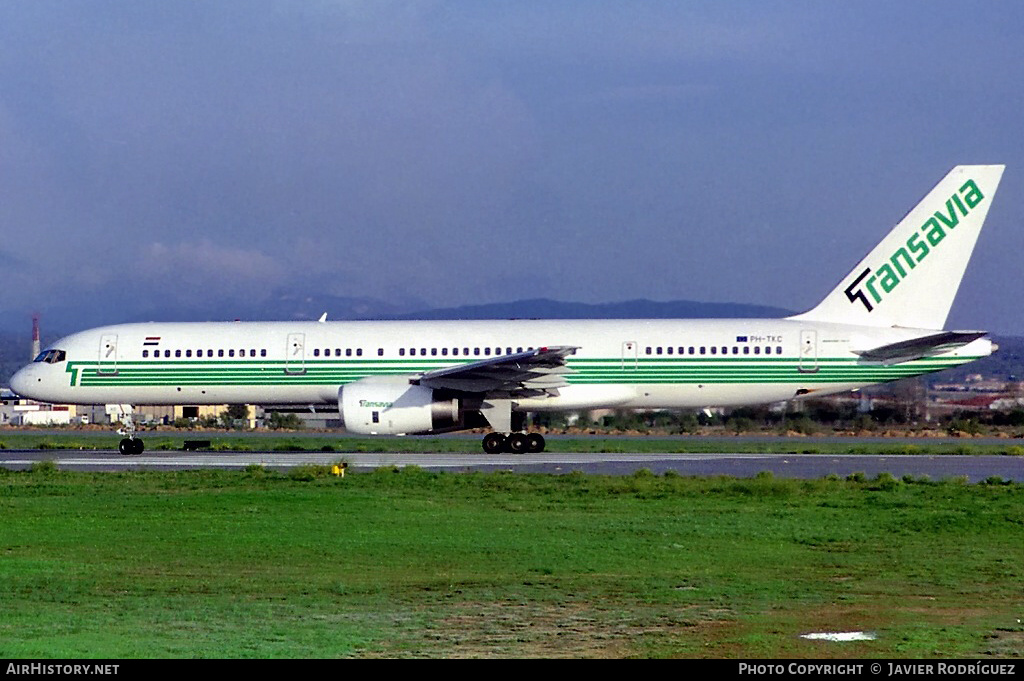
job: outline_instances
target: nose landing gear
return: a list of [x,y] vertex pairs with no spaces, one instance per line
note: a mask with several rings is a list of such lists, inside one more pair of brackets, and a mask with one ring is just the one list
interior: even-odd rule
[[133,410],[131,405],[117,405],[116,409],[122,426],[117,432],[123,437],[118,446],[119,453],[123,455],[138,455],[143,453],[144,449],[144,444],[142,440],[135,437],[136,429],[132,416]]
[[125,438],[120,441],[118,448],[121,455],[140,455],[144,450],[144,444],[141,439],[133,438]]

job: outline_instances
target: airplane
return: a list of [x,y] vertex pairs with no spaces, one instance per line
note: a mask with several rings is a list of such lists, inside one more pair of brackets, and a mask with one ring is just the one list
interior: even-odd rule
[[815,308],[783,319],[615,320],[354,321],[254,322],[129,323],[90,329],[61,338],[13,376],[10,387],[20,396],[55,403],[120,405],[122,454],[139,454],[145,449],[131,418],[132,405],[195,405],[240,403],[270,405],[336,405],[346,430],[358,434],[429,434],[490,426],[481,444],[487,453],[544,451],[543,435],[524,432],[527,413],[601,409],[694,409],[763,404],[831,394],[942,370],[990,355],[997,348],[982,330],[942,330],[1005,165],[964,165],[953,168]]

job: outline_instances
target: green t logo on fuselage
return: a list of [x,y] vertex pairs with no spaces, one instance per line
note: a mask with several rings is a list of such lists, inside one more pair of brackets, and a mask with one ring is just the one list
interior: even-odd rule
[[882,264],[873,269],[869,267],[863,270],[845,290],[846,295],[852,304],[859,300],[870,313],[874,308],[874,304],[881,303],[884,297],[892,291],[936,248],[943,242],[949,230],[955,229],[959,225],[961,217],[965,217],[985,198],[974,180],[968,180],[956,193],[946,200],[944,208],[937,211],[922,224],[919,229]]

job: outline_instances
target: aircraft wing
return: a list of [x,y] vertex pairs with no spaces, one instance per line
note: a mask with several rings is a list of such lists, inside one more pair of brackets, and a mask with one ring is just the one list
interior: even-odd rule
[[578,348],[571,346],[550,346],[439,369],[426,372],[411,382],[435,389],[444,389],[470,393],[485,393],[489,397],[504,397],[515,398],[556,395],[558,389],[568,384],[565,375],[574,371],[566,365],[566,358]]
[[880,362],[887,365],[897,364],[933,355],[966,345],[971,342],[986,335],[986,332],[972,331],[948,331],[881,346],[863,351],[856,351],[864,360]]

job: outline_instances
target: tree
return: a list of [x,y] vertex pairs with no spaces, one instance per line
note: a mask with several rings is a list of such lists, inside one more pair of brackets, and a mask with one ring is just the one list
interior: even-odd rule
[[235,428],[239,421],[244,422],[248,420],[249,412],[248,405],[242,404],[228,405],[228,409],[220,414],[220,420],[223,426],[228,429]]
[[293,413],[284,414],[279,412],[271,412],[267,420],[267,426],[273,430],[281,429],[296,430],[303,428],[303,421],[297,414]]

